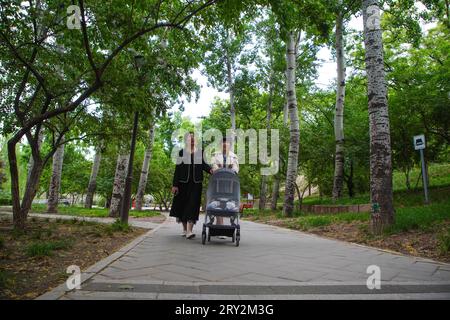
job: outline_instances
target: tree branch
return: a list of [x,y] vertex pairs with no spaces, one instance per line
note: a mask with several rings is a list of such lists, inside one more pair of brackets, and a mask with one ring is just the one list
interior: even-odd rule
[[42,86],[43,89],[47,97],[48,96],[52,96],[52,94],[48,91],[46,86],[45,85],[45,80],[43,76],[29,63],[24,59],[12,44],[7,37],[2,31],[0,31],[0,35],[4,40],[10,50],[17,59],[31,72]]
[[100,83],[100,76],[99,71],[93,59],[92,52],[90,46],[88,37],[87,33],[85,15],[84,6],[84,2],[83,0],[79,0],[79,4],[81,13],[81,26],[83,37],[83,42],[88,59],[94,73],[95,73],[96,81]]

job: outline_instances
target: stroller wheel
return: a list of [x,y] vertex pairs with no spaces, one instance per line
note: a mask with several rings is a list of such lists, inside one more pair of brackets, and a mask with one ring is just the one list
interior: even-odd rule
[[211,238],[211,235],[208,233],[207,241],[210,242]]
[[237,248],[239,245],[240,239],[240,235],[237,235],[235,240],[235,244]]
[[202,233],[202,244],[204,245],[206,242],[206,233],[204,230]]
[[236,242],[235,241],[235,233],[233,233],[232,238],[232,243]]

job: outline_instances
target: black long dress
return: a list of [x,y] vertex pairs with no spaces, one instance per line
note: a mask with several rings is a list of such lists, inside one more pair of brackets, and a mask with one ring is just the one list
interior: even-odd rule
[[[202,190],[203,170],[210,173],[211,167],[203,161],[199,164],[194,164],[194,152],[191,156],[191,164],[181,163],[176,166],[173,182],[173,186],[178,187],[178,192],[174,197],[170,212],[170,216],[177,218],[177,222],[186,223],[195,223],[198,221],[201,202]],[[181,151],[179,155],[183,155]]]

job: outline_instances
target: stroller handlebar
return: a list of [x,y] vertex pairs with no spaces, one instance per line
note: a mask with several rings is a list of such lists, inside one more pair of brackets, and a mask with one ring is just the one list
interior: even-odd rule
[[214,174],[224,172],[236,174],[237,176],[237,171],[236,173],[233,169],[227,168],[221,168],[217,169],[213,171],[213,175],[216,175]]

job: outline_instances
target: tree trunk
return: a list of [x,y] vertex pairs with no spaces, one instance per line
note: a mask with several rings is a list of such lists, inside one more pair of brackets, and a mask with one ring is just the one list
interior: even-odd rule
[[350,163],[350,173],[347,180],[347,186],[350,199],[354,197],[354,185],[353,181],[354,171],[353,161],[351,158]]
[[391,146],[390,137],[390,130],[387,95],[387,90],[385,78],[382,35],[382,31],[380,25],[380,12],[378,0],[362,0],[364,28],[365,56],[368,85],[367,89],[368,99],[370,142],[370,186],[371,202],[373,207],[372,218],[372,225],[373,229],[376,233],[380,232],[384,227],[393,223],[394,219],[392,180]]
[[5,167],[5,163],[2,158],[1,160],[0,158],[0,190],[2,190],[2,185],[6,179]]
[[[267,107],[267,110],[266,125],[268,132],[270,132],[271,124],[271,116],[273,101],[273,93],[274,89],[273,80],[273,70],[271,71],[271,75],[269,78],[270,83],[269,86],[269,99]],[[259,206],[259,210],[263,210],[266,208],[267,194],[267,175],[262,175],[261,178],[260,197]]]
[[405,177],[405,182],[407,189],[407,190],[411,190],[410,174],[410,170],[408,166],[407,168],[404,169]]
[[258,206],[259,210],[264,210],[266,207],[267,195],[266,197],[267,191],[267,175],[263,175],[261,176],[260,193],[260,197]]
[[137,192],[136,197],[136,210],[142,210],[144,199],[145,191],[147,183],[150,163],[152,155],[153,144],[154,140],[154,128],[153,124],[149,130],[149,142],[148,147],[145,152],[139,183]]
[[17,138],[15,137],[8,141],[8,157],[11,181],[11,190],[14,228],[21,229],[25,228],[28,213],[31,207],[32,201],[37,191],[37,188],[42,171],[43,165],[41,159],[34,161],[34,163],[29,174],[22,203],[20,203],[20,198],[19,179],[17,157],[16,152]]
[[230,55],[228,46],[230,45],[231,40],[231,36],[228,30],[227,31],[227,41],[226,56],[227,78],[228,87],[230,103],[231,126],[232,131],[232,135],[230,145],[230,150],[234,150],[235,137],[236,131],[235,105],[233,73],[232,72],[232,63]]
[[112,194],[110,207],[109,214],[110,217],[119,217],[122,199],[124,191],[125,179],[126,171],[128,163],[129,158],[129,154],[122,154],[118,156],[115,174]]
[[296,68],[296,40],[298,39],[297,34],[291,31],[288,36],[286,57],[287,61],[287,84],[286,82],[290,127],[290,137],[288,163],[287,168],[285,190],[284,208],[283,212],[285,216],[291,216],[294,209],[295,182],[297,177],[300,131],[299,133],[299,121],[297,105],[296,90],[296,78],[295,74]]
[[343,37],[343,17],[342,10],[339,9],[336,19],[336,41],[335,45],[336,49],[337,69],[337,81],[336,102],[334,123],[335,145],[336,149],[335,154],[335,165],[333,189],[332,194],[333,202],[342,197],[343,193],[344,167],[344,135],[343,126],[344,110],[345,88],[345,69],[346,71],[345,63]]
[[277,203],[279,196],[279,183],[280,181],[278,177],[275,177],[273,182],[272,193],[271,210],[276,210],[277,208]]
[[59,197],[60,190],[61,184],[61,178],[63,165],[64,151],[64,138],[63,136],[60,142],[61,144],[57,149],[53,156],[52,171],[49,188],[49,193],[47,209],[48,213],[57,213]]
[[[29,180],[33,165],[34,165],[34,159],[32,154],[31,153],[27,168],[28,171],[27,180]],[[44,136],[44,131],[42,127],[40,131],[39,131],[37,143],[38,144],[38,148],[40,151],[40,147],[42,143]]]
[[301,193],[297,183],[295,181],[294,183],[295,189],[297,194],[298,200],[297,211],[300,211],[301,210],[301,206],[303,194]]
[[89,182],[86,196],[85,201],[85,208],[91,209],[93,204],[93,198],[95,193],[96,187],[96,181],[100,166],[101,160],[101,148],[98,147],[95,154]]
[[111,204],[111,196],[109,196],[105,199],[105,203],[104,207],[105,209],[109,209]]

